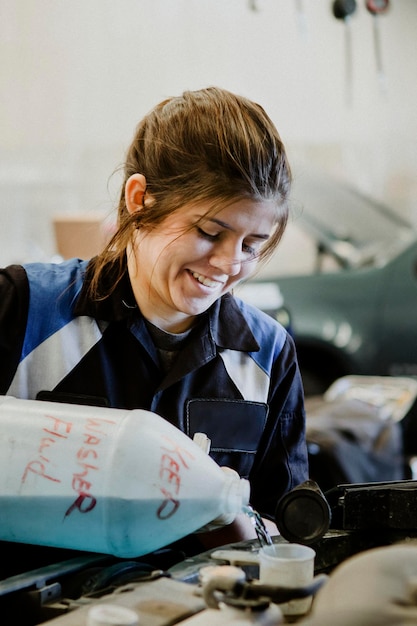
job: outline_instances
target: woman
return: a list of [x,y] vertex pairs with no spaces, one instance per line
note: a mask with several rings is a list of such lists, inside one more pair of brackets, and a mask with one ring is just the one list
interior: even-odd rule
[[[161,102],[140,123],[126,158],[124,182],[118,207],[118,230],[103,252],[89,262],[74,259],[60,264],[31,264],[6,268],[0,275],[0,393],[19,397],[153,410],[193,438],[194,432],[204,432],[211,440],[211,455],[221,466],[228,466],[251,481],[251,504],[266,520],[273,520],[278,497],[308,477],[302,388],[293,342],[284,329],[270,317],[230,295],[234,287],[251,273],[276,247],[286,227],[291,176],[285,150],[274,125],[259,105],[214,86]],[[200,537],[205,548],[255,536],[250,519],[243,515],[232,524]]]

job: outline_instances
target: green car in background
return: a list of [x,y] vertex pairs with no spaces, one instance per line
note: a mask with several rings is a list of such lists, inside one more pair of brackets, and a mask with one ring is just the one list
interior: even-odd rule
[[[348,374],[411,376],[417,375],[417,234],[410,223],[400,215],[375,201],[332,180],[303,172],[295,177],[293,216],[281,245],[267,266],[236,294],[245,299],[245,289],[258,296],[258,306],[288,323],[295,339],[306,395],[322,394],[334,380]],[[296,274],[285,270],[288,258],[300,263]],[[275,305],[271,307],[265,295],[269,292]],[[304,266],[307,256],[310,260],[309,268]]]

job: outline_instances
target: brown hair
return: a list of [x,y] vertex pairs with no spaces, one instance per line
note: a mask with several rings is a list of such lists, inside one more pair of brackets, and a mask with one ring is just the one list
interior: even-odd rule
[[[215,86],[197,91],[186,91],[180,96],[163,101],[147,114],[139,124],[127,154],[124,169],[124,181],[119,199],[117,231],[103,251],[96,257],[89,291],[96,297],[105,297],[109,294],[98,294],[99,279],[106,266],[111,262],[113,267],[118,264],[114,285],[120,280],[124,270],[124,256],[135,228],[151,229],[160,224],[169,214],[188,203],[211,202],[217,211],[226,204],[242,198],[249,198],[256,201],[269,200],[275,202],[277,210],[277,225],[275,231],[262,250],[260,257],[264,258],[271,254],[281,239],[288,219],[288,198],[291,182],[291,173],[284,146],[274,125],[261,106],[245,98]],[[143,174],[147,182],[146,195],[153,200],[145,203],[140,211],[130,215],[126,207],[124,189],[126,181],[135,173]]]

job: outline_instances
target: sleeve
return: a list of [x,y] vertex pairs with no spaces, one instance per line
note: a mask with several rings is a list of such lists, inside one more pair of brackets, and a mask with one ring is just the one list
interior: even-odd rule
[[288,335],[279,356],[274,364],[271,377],[268,419],[256,456],[250,477],[251,487],[251,505],[264,517],[274,520],[276,505],[281,496],[309,478],[303,387],[292,338]]
[[27,322],[29,295],[29,287],[26,273],[23,267],[19,265],[12,265],[0,271],[0,394],[6,394],[9,388],[19,362]]

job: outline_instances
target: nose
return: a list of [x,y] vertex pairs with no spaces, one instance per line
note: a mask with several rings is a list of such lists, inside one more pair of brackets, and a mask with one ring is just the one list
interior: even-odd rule
[[209,262],[211,266],[222,271],[225,274],[229,276],[235,276],[239,274],[242,266],[243,256],[241,248],[237,249],[235,246],[221,246],[210,254]]

